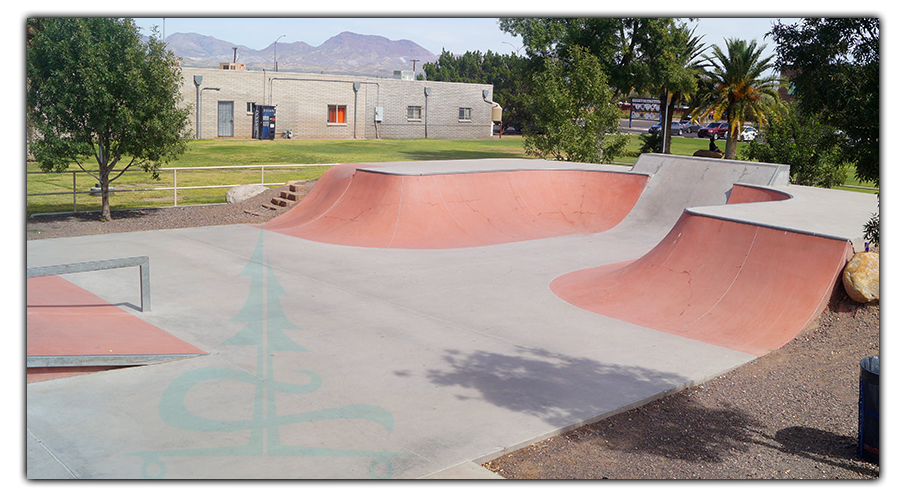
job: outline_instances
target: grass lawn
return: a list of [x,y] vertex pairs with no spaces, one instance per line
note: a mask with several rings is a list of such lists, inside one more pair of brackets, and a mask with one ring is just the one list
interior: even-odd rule
[[848,166],[847,177],[844,182],[844,186],[837,188],[839,189],[873,194],[879,192],[878,187],[877,189],[874,182],[860,182],[856,177],[856,167],[851,165],[852,166]]
[[[424,139],[384,140],[205,140],[193,141],[184,155],[162,168],[186,168],[216,166],[235,166],[358,163],[491,158],[525,158],[522,135],[506,135],[502,139],[454,140]],[[171,188],[177,175],[177,205],[223,203],[228,188],[204,189],[185,189],[194,186],[254,184],[261,182],[260,168],[224,170],[161,170],[158,181],[141,170],[129,171],[112,184],[118,191],[110,199],[112,209],[167,206],[172,206],[174,201],[172,190],[123,192],[128,189]],[[26,175],[26,193],[61,192],[70,193],[50,196],[26,196],[26,214],[68,212],[73,210],[72,172],[82,172],[77,165],[71,165],[67,171],[60,173]],[[329,166],[314,166],[299,168],[266,168],[264,178],[266,184],[318,178]],[[690,156],[698,149],[708,149],[708,139],[673,137],[672,154]],[[638,157],[641,143],[638,135],[629,135],[625,155],[615,158],[617,164],[633,165]],[[77,197],[77,211],[100,210],[100,197],[80,193]],[[75,175],[76,191],[88,191],[97,181],[83,172]],[[861,185],[850,170],[846,184],[872,188],[871,183]],[[29,162],[27,172],[39,172],[37,165]],[[86,162],[85,169],[96,170],[96,163]],[[738,143],[738,153],[746,145]]]

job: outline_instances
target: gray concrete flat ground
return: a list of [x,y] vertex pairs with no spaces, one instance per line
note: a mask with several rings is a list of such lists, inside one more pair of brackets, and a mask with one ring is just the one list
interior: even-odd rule
[[[192,359],[29,384],[27,388],[27,473],[29,478],[461,478],[493,477],[476,464],[502,453],[711,378],[750,360],[753,356],[600,316],[570,305],[553,294],[548,285],[557,276],[580,269],[636,258],[649,251],[666,232],[663,226],[639,233],[579,235],[483,247],[443,250],[376,249],[329,245],[280,235],[249,226],[222,226],[33,241],[27,243],[27,267],[142,255],[151,257],[152,312],[131,312],[210,354]],[[113,303],[140,304],[136,270],[123,269],[65,276],[72,282]],[[245,334],[243,345],[229,340]]]

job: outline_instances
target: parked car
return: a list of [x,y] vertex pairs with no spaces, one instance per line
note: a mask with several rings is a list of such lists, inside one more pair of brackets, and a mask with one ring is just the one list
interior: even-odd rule
[[[684,132],[681,122],[671,122],[671,135],[675,135],[680,136],[684,134]],[[659,133],[660,129],[660,122],[655,125],[651,126],[648,130],[649,133]]]
[[700,129],[697,133],[698,137],[710,137],[716,140],[726,136],[728,130],[728,126],[727,122],[713,122]]
[[742,131],[739,137],[739,141],[755,141],[760,133],[754,127],[750,126],[745,126]]
[[691,120],[682,120],[680,122],[682,126],[684,133],[697,133],[703,126],[698,123],[692,123]]
[[[759,136],[759,132],[754,127],[750,126],[745,126],[739,136],[738,140],[745,142],[754,141]],[[724,137],[727,139],[729,135],[727,132]]]

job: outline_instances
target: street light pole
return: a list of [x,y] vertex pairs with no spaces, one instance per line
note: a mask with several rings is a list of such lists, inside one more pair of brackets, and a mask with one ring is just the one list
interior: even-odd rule
[[284,37],[287,35],[282,35],[275,40],[274,47],[274,69],[276,73],[278,71],[277,60],[277,43],[280,38]]
[[198,140],[200,136],[200,86],[203,79],[203,75],[194,75],[193,80],[195,85],[196,91],[196,116],[195,123],[196,127],[195,136]]

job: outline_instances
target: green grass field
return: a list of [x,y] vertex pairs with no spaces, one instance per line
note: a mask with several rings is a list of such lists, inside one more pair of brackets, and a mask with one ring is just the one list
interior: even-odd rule
[[[227,141],[209,140],[193,141],[185,155],[162,168],[178,168],[222,166],[319,164],[383,162],[427,160],[492,158],[525,158],[521,136],[507,136],[502,139],[466,140],[442,140],[428,139],[359,141],[335,140],[306,140],[272,141],[240,140]],[[173,190],[123,192],[130,189],[171,188],[176,174],[179,187],[177,205],[223,203],[228,188],[204,189],[182,189],[193,186],[251,184],[260,182],[260,169],[249,169],[161,171],[157,181],[141,170],[130,170],[112,184],[118,191],[110,198],[111,208],[128,208],[170,206],[174,204]],[[70,192],[62,195],[26,197],[26,214],[68,212],[73,210],[72,171],[82,172],[74,163],[66,172],[49,174],[30,174],[26,176],[27,193]],[[302,168],[266,169],[264,179],[266,183],[285,183],[291,181],[318,178],[328,166]],[[78,211],[100,210],[100,197],[80,193],[76,199]],[[79,172],[76,176],[76,191],[88,191],[98,181],[86,174]],[[27,172],[40,172],[38,165],[28,163]],[[85,169],[96,170],[96,162],[85,162]]]
[[[414,139],[398,140],[285,140],[268,141],[246,140],[209,140],[193,141],[185,154],[163,168],[186,168],[193,167],[357,163],[490,158],[525,158],[522,135],[506,135],[502,139],[464,140]],[[177,205],[223,203],[228,188],[204,189],[184,189],[193,186],[251,184],[260,182],[260,168],[223,170],[161,170],[158,181],[141,170],[129,171],[112,184],[118,191],[110,199],[112,209],[173,206],[174,199],[172,190],[123,192],[130,189],[171,188],[176,174],[178,187]],[[26,193],[65,192],[70,194],[26,197],[26,214],[69,212],[73,209],[72,185],[73,171],[82,172],[76,164],[63,173],[26,175]],[[266,184],[318,178],[328,166],[298,168],[267,168],[264,177]],[[675,137],[672,142],[672,154],[690,156],[698,149],[706,149],[709,140]],[[640,143],[639,136],[629,136],[626,154],[615,159],[615,163],[631,165],[637,160]],[[78,212],[100,210],[100,197],[80,193],[76,199]],[[83,172],[75,175],[77,191],[88,191],[97,181]],[[859,185],[850,171],[846,184]],[[27,172],[39,172],[37,165],[29,162]],[[97,169],[96,163],[84,164],[88,170]],[[739,151],[744,145],[738,144]]]

